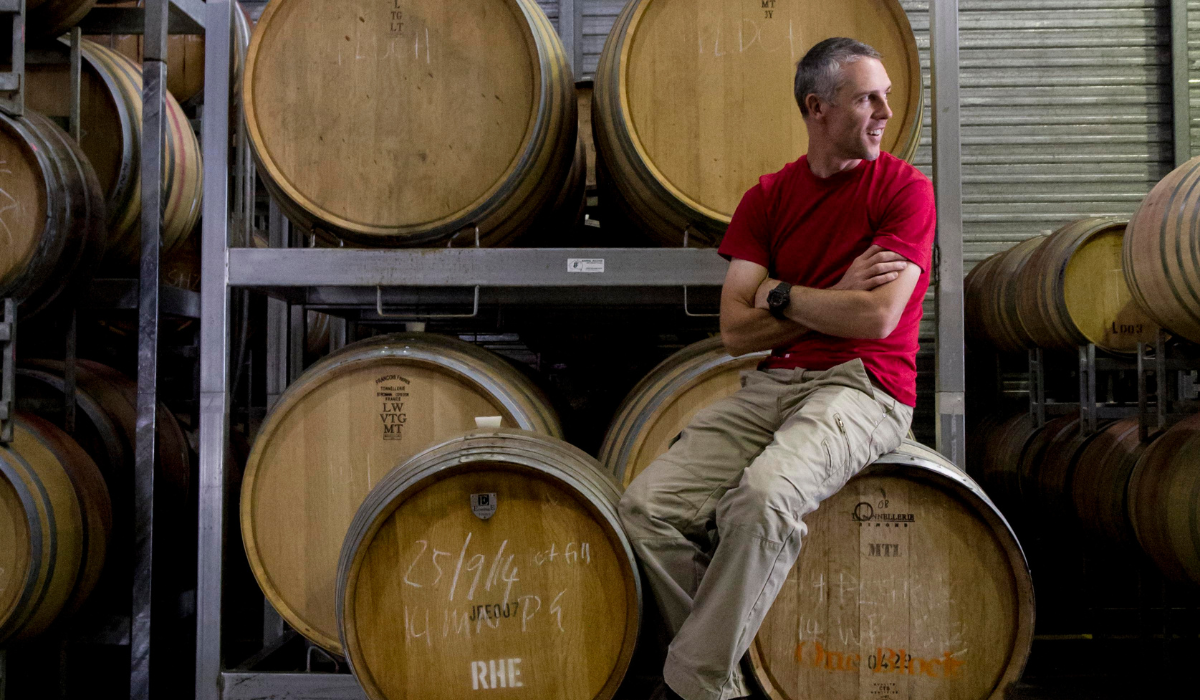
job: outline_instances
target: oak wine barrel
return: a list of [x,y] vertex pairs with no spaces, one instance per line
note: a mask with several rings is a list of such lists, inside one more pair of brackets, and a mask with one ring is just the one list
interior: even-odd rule
[[1162,327],[1193,342],[1200,342],[1200,226],[1195,188],[1200,174],[1200,156],[1176,168],[1155,186],[1142,202],[1129,221],[1123,245],[1123,269],[1131,293],[1143,312]]
[[1038,235],[1027,239],[1000,253],[994,255],[977,265],[964,282],[964,306],[966,330],[971,338],[984,341],[1002,352],[1020,352],[1035,345],[1018,312],[1018,298],[1022,274],[1035,252],[1046,240],[1045,236]]
[[1200,583],[1200,414],[1185,419],[1169,429],[1143,451],[1130,478],[1128,496],[1129,517],[1140,545],[1166,575],[1174,579]]
[[[1029,481],[1023,484],[1026,507],[1035,514],[1042,526],[1075,526],[1073,503],[1073,481],[1081,455],[1096,434],[1084,435],[1081,430],[1081,422],[1077,416],[1068,416],[1067,420],[1047,422],[1046,435],[1048,441],[1037,463],[1030,464]],[[1101,423],[1102,428],[1108,425]]]
[[1052,446],[1067,443],[1075,436],[1079,434],[1079,414],[1069,414],[1050,419],[1041,427],[1035,429],[1027,440],[1016,465],[1019,488],[1019,497],[1018,506],[1021,513],[1035,523],[1043,516],[1042,504],[1039,500],[1038,472],[1042,468],[1047,455],[1051,450]]
[[641,594],[637,563],[617,517],[620,487],[588,454],[557,439],[523,431],[496,429],[475,431],[427,449],[391,470],[369,493],[351,522],[339,559],[336,592],[338,630],[352,670],[369,698],[376,700],[429,697],[464,697],[477,690],[518,689],[521,698],[612,698],[629,665],[639,631]]
[[1147,445],[1140,440],[1138,418],[1128,418],[1106,425],[1083,450],[1078,457],[1071,485],[1072,509],[1080,526],[1099,542],[1128,551],[1137,548],[1137,539],[1128,515],[1128,487],[1133,470]]
[[981,463],[978,468],[981,475],[981,481],[989,495],[1010,519],[1016,519],[1022,512],[1020,466],[1027,445],[1039,429],[1027,410],[1007,418],[988,433],[980,433],[969,439],[980,444]]
[[709,247],[718,245],[743,194],[765,173],[775,172],[807,150],[808,136],[792,90],[796,64],[814,44],[831,36],[848,36],[876,47],[892,81],[891,106],[895,113],[884,132],[881,148],[909,161],[918,146],[923,113],[922,76],[916,41],[904,10],[896,0],[855,0],[833,4],[808,0],[780,0],[762,8],[718,0],[634,0],[626,4],[606,40],[594,77],[593,115],[601,204],[664,245],[680,246],[687,228],[689,245]]
[[96,3],[97,0],[27,0],[25,23],[27,41],[32,42],[36,40],[57,37],[80,22]]
[[242,538],[252,570],[267,599],[292,627],[326,649],[342,654],[334,608],[338,553],[353,516],[371,489],[389,470],[429,446],[476,427],[476,417],[499,417],[501,425],[561,437],[559,420],[543,395],[526,377],[497,355],[458,340],[433,334],[416,333],[381,336],[353,343],[315,363],[287,389],[264,422],[249,457],[242,486],[240,510]]
[[879,697],[973,700],[1005,697],[1021,676],[1032,645],[1034,622],[1034,592],[1026,559],[1011,528],[977,483],[933,450],[906,440],[897,451],[879,458],[805,519],[809,532],[800,553],[751,646],[751,669],[770,700],[846,700]]
[[[72,437],[94,461],[108,488],[113,507],[112,542],[107,554],[111,574],[105,576],[104,594],[114,596],[127,595],[130,551],[126,544],[133,540],[132,504],[136,429],[136,383],[115,370],[87,360],[78,360],[76,370],[76,426]],[[156,522],[156,533],[184,533],[190,482],[190,461],[186,438],[174,416],[160,403],[156,420],[159,462],[155,488],[163,507]],[[25,361],[16,371],[18,407],[52,421],[62,421],[65,386],[62,362],[47,360]],[[182,568],[187,554],[178,547],[179,558],[170,565]]]
[[0,222],[6,234],[4,245],[0,245],[0,297],[14,297],[20,300],[22,317],[34,314],[61,297],[70,297],[91,279],[94,261],[104,253],[107,237],[104,223],[105,205],[96,173],[82,151],[63,130],[47,118],[28,108],[24,117],[0,116],[0,158],[6,165],[0,173],[0,189],[4,194],[5,205],[0,206]]
[[[105,264],[128,267],[134,265],[140,256],[141,176],[140,148],[142,128],[142,68],[124,56],[89,40],[82,43],[81,122],[87,126],[82,131],[80,147],[94,167],[107,203],[109,239]],[[164,135],[163,210],[162,242],[164,255],[170,254],[193,231],[199,218],[202,187],[202,170],[199,145],[190,123],[174,97],[167,95]],[[27,66],[26,102],[28,106],[55,117],[65,117],[69,110],[69,70],[66,64],[40,64]],[[65,55],[69,48],[61,43],[55,48]]]
[[1017,313],[1034,344],[1042,347],[1072,350],[1078,346],[1093,343],[1101,349],[1116,353],[1135,353],[1139,342],[1153,343],[1159,327],[1133,300],[1122,267],[1122,249],[1127,221],[1110,218],[1087,218],[1067,224],[1054,232],[1032,254],[1017,280]]
[[625,487],[656,458],[665,452],[698,411],[709,404],[736,392],[741,386],[739,375],[743,371],[753,370],[770,353],[760,352],[733,358],[725,351],[720,337],[716,336],[687,346],[669,357],[657,366],[634,387],[620,406],[599,450],[599,460]]
[[281,0],[268,4],[255,29],[248,54],[242,92],[249,135],[263,179],[292,222],[325,238],[366,246],[426,246],[443,244],[478,225],[482,245],[499,245],[513,240],[553,203],[571,167],[576,147],[576,101],[570,63],[554,28],[534,0],[480,0],[466,4],[405,0],[382,4],[363,0]]
[[112,514],[108,492],[94,462],[62,430],[35,416],[21,414],[14,419],[14,441],[0,448],[0,639],[0,645],[40,634],[58,619],[79,609],[96,584],[103,570]]

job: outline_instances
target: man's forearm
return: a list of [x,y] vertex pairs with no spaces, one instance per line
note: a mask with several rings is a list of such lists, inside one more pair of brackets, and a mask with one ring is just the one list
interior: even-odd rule
[[735,356],[791,345],[809,330],[791,319],[777,319],[767,311],[753,308],[743,307],[737,310],[723,311],[721,321],[722,336],[726,349]]
[[888,316],[870,291],[819,289],[795,286],[791,289],[791,301],[784,313],[787,319],[798,325],[829,335],[847,338],[868,339],[886,337],[890,332]]

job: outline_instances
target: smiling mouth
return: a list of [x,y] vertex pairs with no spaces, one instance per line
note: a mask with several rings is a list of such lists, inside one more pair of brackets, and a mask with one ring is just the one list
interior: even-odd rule
[[883,133],[884,129],[877,129],[875,130],[868,130],[868,135],[875,137],[881,137]]

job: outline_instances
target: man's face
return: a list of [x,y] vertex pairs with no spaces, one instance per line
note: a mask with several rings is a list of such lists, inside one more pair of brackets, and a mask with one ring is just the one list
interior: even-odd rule
[[891,89],[891,82],[884,67],[880,61],[870,58],[862,58],[842,66],[843,81],[832,104],[824,104],[827,132],[837,155],[847,159],[863,159],[871,161],[878,159],[883,132],[888,120],[893,114],[888,105],[888,95]]

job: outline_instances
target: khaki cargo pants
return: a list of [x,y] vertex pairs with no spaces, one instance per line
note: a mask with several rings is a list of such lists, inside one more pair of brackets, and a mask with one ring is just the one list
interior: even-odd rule
[[807,529],[801,519],[838,490],[863,467],[898,447],[912,419],[912,410],[873,385],[860,359],[824,371],[772,370],[743,372],[741,391],[700,411],[667,453],[656,460],[631,482],[618,507],[621,519],[673,638],[664,671],[667,684],[687,700],[724,700],[750,694],[738,665],[798,556]]

